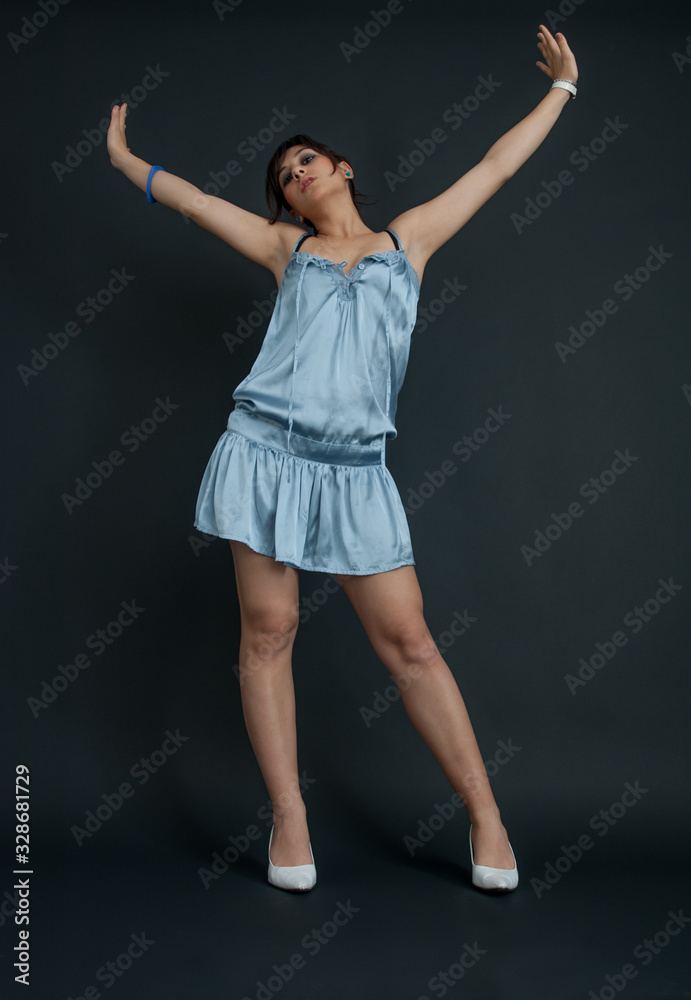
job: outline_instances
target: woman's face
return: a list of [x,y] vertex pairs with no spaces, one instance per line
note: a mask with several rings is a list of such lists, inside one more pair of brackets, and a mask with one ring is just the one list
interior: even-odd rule
[[293,146],[288,149],[283,158],[278,175],[279,181],[284,197],[295,213],[307,218],[311,217],[310,210],[317,202],[330,193],[342,190],[347,183],[344,171],[349,166],[343,163],[338,166],[344,169],[334,168],[332,161],[326,156],[309,147]]

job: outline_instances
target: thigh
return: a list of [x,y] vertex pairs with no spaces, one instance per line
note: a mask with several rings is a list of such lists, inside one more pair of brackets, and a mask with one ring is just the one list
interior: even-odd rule
[[394,649],[414,655],[433,655],[438,651],[423,616],[423,600],[415,569],[411,564],[387,572],[361,576],[336,576],[359,617],[378,655],[386,663]]
[[299,616],[299,571],[265,555],[256,552],[243,542],[231,539],[230,544],[233,557],[238,595],[243,626],[267,631],[292,629],[297,627]]

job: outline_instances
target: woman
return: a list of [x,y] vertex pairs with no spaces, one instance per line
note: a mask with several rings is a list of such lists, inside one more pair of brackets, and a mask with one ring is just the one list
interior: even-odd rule
[[[273,273],[280,290],[262,348],[249,375],[234,391],[235,409],[208,463],[198,496],[195,527],[230,540],[241,612],[240,673],[242,704],[247,730],[273,805],[268,874],[270,884],[293,891],[308,891],[317,879],[298,773],[291,655],[298,622],[299,568],[332,573],[351,601],[376,652],[399,686],[405,709],[468,810],[472,885],[489,892],[509,892],[519,884],[517,866],[460,691],[427,628],[402,501],[384,461],[386,439],[395,436],[396,397],[402,384],[424,268],[431,255],[450,239],[537,149],[576,90],[577,64],[563,35],[538,26],[539,67],[553,85],[534,110],[498,140],[478,164],[438,196],[397,216],[383,232],[369,230],[357,212],[353,165],[329,147],[300,134],[282,143],[269,164],[266,195],[274,216],[268,220],[203,192],[188,182],[130,154],[125,137],[126,104],[112,109],[107,146],[112,164],[153,200],[179,211]],[[314,231],[295,238],[295,225],[277,221],[283,206],[297,223],[306,222]]]

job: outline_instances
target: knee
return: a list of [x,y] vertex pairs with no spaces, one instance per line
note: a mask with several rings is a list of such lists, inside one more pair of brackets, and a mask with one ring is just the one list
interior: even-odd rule
[[400,626],[389,635],[389,643],[395,648],[398,661],[404,664],[406,669],[413,667],[423,670],[435,666],[439,658],[439,652],[426,624],[423,619],[408,622]]
[[299,618],[297,610],[281,610],[275,609],[270,612],[252,616],[242,623],[242,639],[246,643],[254,659],[263,662],[269,662],[282,653],[292,645],[297,630]]

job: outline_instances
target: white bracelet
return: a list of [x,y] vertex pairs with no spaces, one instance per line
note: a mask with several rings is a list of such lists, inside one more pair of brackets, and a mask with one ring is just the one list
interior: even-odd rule
[[571,81],[559,78],[554,80],[550,89],[551,90],[556,88],[561,89],[565,89],[571,93],[571,99],[575,99],[577,93],[577,89],[575,81]]

